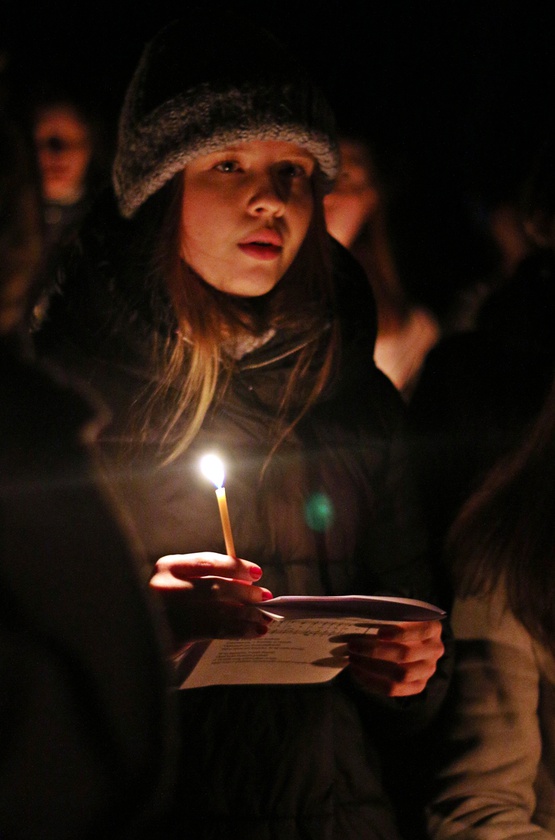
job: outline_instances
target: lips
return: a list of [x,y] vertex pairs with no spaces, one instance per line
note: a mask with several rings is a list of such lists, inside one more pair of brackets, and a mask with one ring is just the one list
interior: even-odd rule
[[274,259],[281,254],[283,245],[283,239],[279,232],[273,229],[265,228],[264,229],[254,232],[243,239],[238,245],[241,251],[247,255],[258,259],[267,260]]

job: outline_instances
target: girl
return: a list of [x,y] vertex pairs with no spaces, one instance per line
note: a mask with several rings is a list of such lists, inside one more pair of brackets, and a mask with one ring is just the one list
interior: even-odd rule
[[[65,276],[38,341],[44,352],[61,357],[105,396],[114,417],[101,443],[107,468],[153,561],[167,554],[152,582],[168,597],[176,641],[238,633],[263,634],[266,626],[253,606],[270,591],[233,581],[237,564],[225,557],[213,489],[199,473],[199,456],[216,448],[226,460],[229,506],[237,549],[260,565],[273,594],[393,593],[428,598],[432,596],[421,536],[406,497],[398,446],[401,417],[398,394],[372,364],[375,314],[366,279],[356,264],[326,235],[322,204],[338,167],[333,122],[327,103],[303,71],[267,33],[231,16],[205,20],[200,16],[170,24],[148,45],[130,85],[121,117],[113,180],[120,216],[106,203],[96,209],[65,269]],[[214,837],[397,837],[394,814],[381,784],[379,748],[372,729],[426,721],[443,695],[444,677],[434,672],[443,650],[440,624],[383,628],[375,640],[351,640],[349,674],[327,686],[238,686],[180,692],[185,734],[175,836]],[[237,577],[253,580],[252,565],[242,564]]]
[[536,838],[542,840],[555,837],[555,734],[553,709],[555,701],[555,621],[552,562],[555,533],[552,514],[554,477],[555,385],[527,443],[497,466],[480,490],[465,504],[450,534],[449,551],[454,566],[457,597],[453,609],[453,627],[457,640],[456,694],[447,719],[447,730],[434,800],[430,806],[429,823],[433,838]]
[[433,838],[536,838],[542,840],[555,837],[555,621],[552,560],[555,543],[553,509],[555,420],[555,382],[553,378],[553,298],[555,255],[555,188],[554,167],[555,139],[551,132],[542,140],[523,191],[522,205],[525,228],[538,248],[507,287],[507,299],[498,306],[498,322],[511,326],[511,334],[518,337],[518,363],[505,366],[516,383],[518,369],[528,378],[526,395],[513,386],[512,397],[519,396],[525,416],[516,427],[520,443],[499,461],[482,486],[468,500],[450,530],[448,558],[452,567],[456,595],[452,620],[457,639],[456,693],[448,714],[435,797],[430,807],[429,821]]

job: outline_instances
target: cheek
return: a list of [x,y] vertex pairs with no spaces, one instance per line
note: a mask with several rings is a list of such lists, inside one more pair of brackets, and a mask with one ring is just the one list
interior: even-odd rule
[[183,207],[180,231],[180,248],[181,256],[186,263],[209,282],[209,278],[217,271],[220,264],[226,255],[225,248],[225,233],[221,218],[217,211],[217,207],[210,207],[209,203],[202,202]]
[[198,232],[194,226],[188,226],[182,222],[181,233],[181,256],[187,264],[197,271],[201,271],[203,265],[198,265],[202,260],[202,255],[205,251],[202,238],[199,239],[199,234],[203,233],[201,228]]
[[195,256],[198,246],[195,245],[196,241],[196,233],[192,218],[188,214],[184,212],[181,219],[180,234],[180,255],[191,267],[195,261]]
[[299,247],[306,235],[312,220],[314,212],[314,203],[311,195],[310,195],[297,202],[291,215],[291,221],[295,238]]
[[82,177],[85,173],[87,165],[87,158],[79,153],[69,155],[66,159],[67,166],[66,167],[68,174],[71,174],[75,179]]
[[75,163],[76,168],[83,172],[86,170],[90,162],[91,156],[90,152],[86,150],[79,152]]
[[199,237],[202,242],[202,232],[206,230],[204,223],[203,203],[196,202],[192,200],[193,196],[188,196],[189,200],[183,203],[181,218],[181,254],[189,262],[199,245]]
[[206,241],[217,235],[222,226],[221,201],[207,190],[199,189],[194,184],[189,186],[186,180],[181,215],[182,242],[192,244],[197,241]]

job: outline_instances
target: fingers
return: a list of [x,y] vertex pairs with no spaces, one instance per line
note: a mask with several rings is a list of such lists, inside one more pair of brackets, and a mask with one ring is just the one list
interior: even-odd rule
[[169,571],[156,574],[150,581],[150,586],[166,597],[173,591],[178,599],[180,598],[185,608],[187,604],[202,602],[226,601],[241,604],[257,604],[272,598],[272,594],[268,589],[246,583],[248,582],[212,576],[177,580]]
[[349,668],[352,677],[355,681],[364,691],[389,697],[404,697],[419,694],[424,690],[431,675],[418,679],[415,674],[413,679],[409,672],[390,663],[376,661],[370,666],[366,663],[362,664],[351,660]]
[[199,640],[222,639],[256,638],[265,635],[272,620],[253,605],[227,601],[192,601],[183,602],[183,591],[174,589],[164,592],[164,598],[166,613],[176,649],[182,648],[183,644]]
[[255,638],[266,633],[271,619],[263,614],[256,606],[273,597],[268,589],[253,584],[263,573],[259,566],[244,560],[214,553],[205,552],[200,554],[170,555],[160,558],[156,565],[156,570],[149,584],[161,596],[168,621],[177,649],[192,641],[217,638]]
[[205,552],[197,554],[169,555],[160,558],[156,563],[155,572],[150,583],[154,588],[178,585],[176,581],[186,581],[191,579],[210,575],[231,578],[249,583],[259,580],[262,575],[262,569],[256,564],[245,560],[211,552]]
[[188,592],[188,601],[194,600],[207,602],[218,601],[224,601],[240,605],[247,604],[258,604],[272,598],[272,593],[266,588],[249,584],[243,581],[217,577],[206,576],[201,578],[194,578],[185,582],[183,586]]
[[436,669],[437,663],[444,651],[441,635],[441,623],[437,621],[417,623],[404,623],[396,625],[382,625],[376,635],[360,635],[348,637],[347,646],[352,676],[364,689],[389,696],[407,696],[421,692]]
[[418,622],[379,626],[377,634],[355,635],[348,638],[349,650],[360,655],[402,664],[406,664],[424,659],[432,659],[436,662],[443,653],[443,644],[441,640],[441,625],[439,621],[432,622]]
[[[258,638],[265,635],[273,619],[252,607],[242,607],[232,604],[220,603],[211,614],[205,614],[202,620],[205,637],[213,639],[245,639]],[[201,628],[200,622],[196,625]]]

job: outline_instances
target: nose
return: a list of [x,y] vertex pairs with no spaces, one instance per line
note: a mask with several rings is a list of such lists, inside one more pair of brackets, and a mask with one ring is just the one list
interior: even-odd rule
[[271,173],[258,176],[254,181],[248,207],[250,213],[256,216],[270,215],[273,216],[282,216],[285,209],[286,197],[283,187],[279,182],[278,179],[273,177]]

